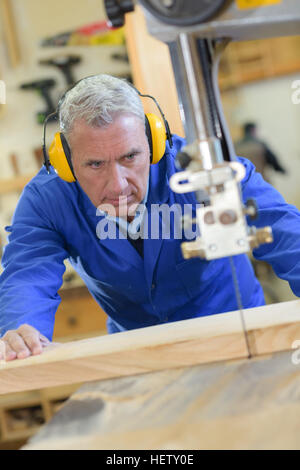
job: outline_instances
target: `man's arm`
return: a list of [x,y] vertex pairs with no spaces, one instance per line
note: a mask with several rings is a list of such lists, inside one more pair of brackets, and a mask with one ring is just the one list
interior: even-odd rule
[[[12,225],[6,229],[10,232],[8,244],[5,248],[2,260],[4,270],[0,278],[0,335],[2,342],[0,346],[0,354],[5,354],[6,358],[25,357],[30,353],[40,353],[43,345],[52,338],[55,314],[59,304],[60,298],[57,293],[62,283],[62,277],[65,270],[64,259],[68,256],[62,235],[57,231],[49,216],[49,211],[39,195],[34,188],[27,187],[24,192],[19,202],[13,218]],[[5,353],[2,352],[5,344]]]
[[248,223],[258,227],[271,226],[274,240],[273,243],[262,245],[253,251],[253,255],[256,259],[268,262],[273,268],[278,277],[289,282],[291,288],[295,295],[300,296],[300,212],[296,207],[287,203],[277,190],[263,180],[262,176],[256,172],[252,163],[245,159],[239,159],[246,166],[247,174],[245,178],[242,182],[242,190],[244,202],[248,199],[255,198],[258,208],[258,218],[252,223]]

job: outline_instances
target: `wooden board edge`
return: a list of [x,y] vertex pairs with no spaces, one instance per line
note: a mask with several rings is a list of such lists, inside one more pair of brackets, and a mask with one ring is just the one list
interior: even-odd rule
[[[172,324],[146,328],[108,336],[63,344],[48,353],[26,359],[0,364],[0,395],[14,392],[95,380],[100,380],[129,375],[135,375],[160,370],[246,358],[248,354],[244,334],[238,322],[238,312],[233,312],[224,317],[217,315],[207,318],[178,322]],[[259,310],[260,322],[256,322],[257,328],[250,329],[248,335],[252,357],[283,351],[293,350],[294,341],[300,339],[300,301],[291,301],[287,305],[262,307],[248,310],[246,317],[249,321],[250,310]],[[224,334],[221,334],[220,324],[216,334],[201,334],[201,325],[210,325],[210,332],[221,320],[225,322],[224,327]],[[277,318],[281,308],[289,308],[293,310],[288,316],[288,322],[283,316],[281,324]],[[262,316],[271,314],[274,313],[274,324],[269,324],[271,319],[264,323]],[[231,319],[236,328],[231,331],[225,323]],[[101,348],[101,342],[107,342],[105,348]],[[160,330],[165,334],[160,336],[157,334]],[[156,341],[151,341],[151,336],[155,336]],[[175,330],[178,335],[172,336]],[[183,330],[188,325],[188,331]],[[198,329],[195,334],[195,325]]]

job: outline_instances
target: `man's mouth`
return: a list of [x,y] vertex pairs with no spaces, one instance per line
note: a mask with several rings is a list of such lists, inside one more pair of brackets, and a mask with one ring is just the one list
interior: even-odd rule
[[134,194],[131,194],[127,196],[120,196],[117,198],[104,198],[106,199],[102,202],[105,204],[110,204],[114,206],[117,206],[127,204],[131,202],[132,202],[134,196],[132,195]]

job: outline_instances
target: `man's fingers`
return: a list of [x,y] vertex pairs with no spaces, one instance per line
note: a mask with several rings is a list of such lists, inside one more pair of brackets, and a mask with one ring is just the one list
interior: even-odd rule
[[5,342],[5,350],[4,359],[7,361],[13,360],[17,358],[17,353],[10,347],[8,343]]
[[15,359],[17,357],[17,353],[11,349],[11,348],[7,342],[8,341],[2,340],[0,340],[0,360],[5,360],[7,361]]
[[44,347],[50,344],[49,340],[37,330],[33,327],[27,324],[23,324],[16,330],[11,330],[7,331],[0,341],[0,359],[10,360],[15,359],[22,359],[27,357],[31,355],[36,355],[42,353]]
[[41,334],[34,328],[29,325],[24,325],[20,326],[18,330],[19,334],[28,348],[30,352],[34,355],[40,354],[42,352],[44,344],[49,342],[48,339]]
[[30,351],[26,345],[23,339],[17,332],[9,331],[7,334],[5,339],[6,343],[6,360],[10,360],[10,356],[12,355],[10,350],[14,351],[16,353],[16,357],[20,359],[25,358],[29,356],[31,352]]
[[28,348],[32,355],[36,355],[41,353],[42,351],[42,345],[39,339],[39,336],[37,335],[25,335],[21,337]]
[[44,335],[40,334],[39,336],[42,346],[46,346],[50,344],[50,342]]

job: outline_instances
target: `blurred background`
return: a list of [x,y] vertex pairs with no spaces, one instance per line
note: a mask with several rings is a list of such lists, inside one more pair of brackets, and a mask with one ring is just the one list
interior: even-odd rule
[[[113,29],[108,25],[102,0],[0,0],[0,238],[1,252],[8,239],[4,227],[10,224],[11,218],[24,185],[32,178],[42,165],[42,126],[45,116],[56,108],[59,98],[75,82],[90,74],[107,73],[131,80],[140,91],[154,95],[164,111],[174,133],[183,135],[174,80],[167,47],[147,34],[143,12],[138,8],[127,16],[126,26],[120,29]],[[238,154],[253,159],[265,178],[277,188],[289,203],[300,207],[300,188],[298,177],[300,170],[300,36],[229,44],[221,60],[219,80],[224,110]],[[105,333],[105,313],[99,313],[99,308],[71,267],[66,263],[67,267],[61,292],[62,302],[57,313],[54,339],[62,341]],[[0,407],[0,440],[7,443],[26,438],[43,422],[51,417],[60,402],[70,391],[31,398],[31,411],[28,415],[28,403],[21,400],[17,414],[16,396],[12,413],[8,405]],[[287,283],[276,278],[268,264],[253,262],[257,273],[263,285],[267,302],[271,303],[295,299]],[[52,122],[47,127],[48,143],[57,129],[57,123]],[[144,104],[146,112],[158,112],[148,100]]]

